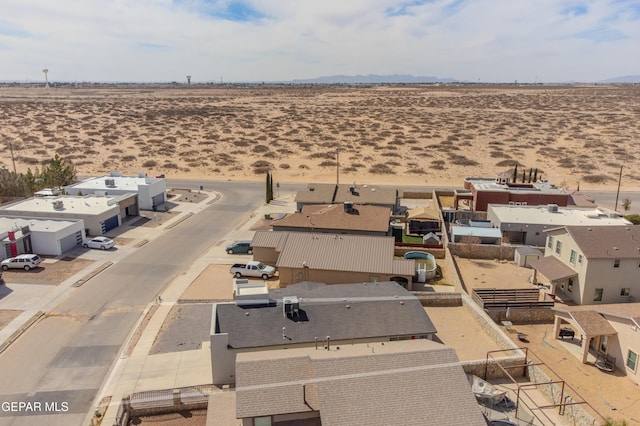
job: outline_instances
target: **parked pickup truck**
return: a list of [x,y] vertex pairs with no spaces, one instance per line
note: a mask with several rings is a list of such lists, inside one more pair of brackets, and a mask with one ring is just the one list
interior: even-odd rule
[[273,276],[275,272],[275,268],[271,266],[265,265],[261,262],[257,261],[252,261],[246,264],[237,263],[231,266],[230,271],[237,279],[243,276],[256,277],[260,277],[265,280]]

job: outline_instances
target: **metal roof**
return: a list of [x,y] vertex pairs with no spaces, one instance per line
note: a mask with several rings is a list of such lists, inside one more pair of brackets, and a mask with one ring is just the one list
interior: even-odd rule
[[452,225],[451,230],[452,236],[458,235],[461,236],[473,236],[489,238],[502,238],[502,234],[499,228],[474,227],[460,226]]
[[361,272],[388,274],[393,274],[394,246],[394,237],[356,235],[290,232],[278,259],[276,267],[300,268],[304,265],[317,270],[327,270]]

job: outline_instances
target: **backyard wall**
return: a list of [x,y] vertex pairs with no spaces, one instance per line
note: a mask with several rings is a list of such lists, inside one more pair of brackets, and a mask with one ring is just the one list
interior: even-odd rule
[[484,259],[509,260],[510,261],[514,259],[515,251],[517,247],[508,245],[491,245],[477,244],[455,243],[449,243],[448,248],[449,252],[460,257],[467,258]]

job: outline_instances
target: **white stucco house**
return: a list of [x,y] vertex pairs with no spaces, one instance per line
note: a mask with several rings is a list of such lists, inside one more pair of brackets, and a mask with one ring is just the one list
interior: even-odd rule
[[126,194],[136,194],[137,198],[137,202],[133,205],[127,206],[127,210],[124,212],[126,216],[137,215],[138,209],[147,210],[152,210],[154,206],[158,206],[166,201],[166,182],[164,178],[149,177],[142,173],[137,176],[124,176],[118,172],[111,172],[110,175],[90,178],[78,183],[65,187],[65,193],[71,195],[85,195],[89,194],[118,196]]
[[0,251],[0,260],[11,257],[15,254],[32,253],[57,256],[82,244],[84,233],[84,223],[82,219],[27,218],[14,216],[0,216],[0,240],[2,244]]

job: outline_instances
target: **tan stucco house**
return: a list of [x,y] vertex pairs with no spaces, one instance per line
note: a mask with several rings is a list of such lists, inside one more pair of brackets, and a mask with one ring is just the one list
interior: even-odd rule
[[578,227],[568,226],[548,230],[544,257],[529,263],[534,270],[533,282],[548,285],[551,293],[559,295],[563,299],[568,299],[580,305],[597,304],[625,303],[640,295],[640,226],[623,226]]

